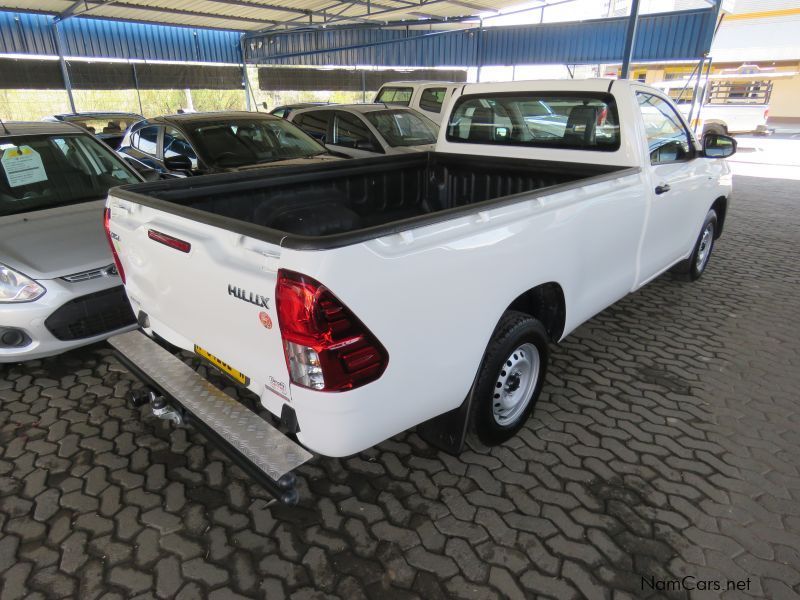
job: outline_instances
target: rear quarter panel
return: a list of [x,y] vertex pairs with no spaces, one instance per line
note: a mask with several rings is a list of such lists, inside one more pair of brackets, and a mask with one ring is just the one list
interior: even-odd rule
[[[292,404],[298,415],[301,442],[322,453],[337,456],[359,451],[461,404],[466,396],[493,331],[503,312],[517,296],[540,283],[557,282],[563,289],[568,307],[565,333],[627,293],[634,286],[636,254],[645,213],[640,172],[599,183],[505,206],[347,247],[322,251],[282,250],[280,266],[312,276],[330,288],[380,340],[390,354],[388,368],[379,380],[346,393],[324,394],[292,386]],[[280,412],[273,396],[264,398],[272,412]]]

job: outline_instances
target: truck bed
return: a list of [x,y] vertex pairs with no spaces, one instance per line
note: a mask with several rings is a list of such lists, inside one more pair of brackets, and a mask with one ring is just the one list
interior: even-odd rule
[[315,167],[276,167],[243,172],[132,185],[114,189],[113,196],[291,248],[317,249],[338,247],[447,219],[488,206],[492,207],[578,186],[619,176],[623,170],[638,170],[626,167],[499,158],[429,152],[336,162]]

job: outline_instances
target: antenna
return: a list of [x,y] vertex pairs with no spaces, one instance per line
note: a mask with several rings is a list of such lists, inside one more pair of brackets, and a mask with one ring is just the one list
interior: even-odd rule
[[0,120],[0,126],[1,124],[6,135],[12,135],[3,121],[1,117]]

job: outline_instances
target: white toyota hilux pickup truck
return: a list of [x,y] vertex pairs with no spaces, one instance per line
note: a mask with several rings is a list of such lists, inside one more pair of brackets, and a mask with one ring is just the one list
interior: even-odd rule
[[[702,274],[725,221],[732,178],[725,159],[737,149],[733,138],[711,134],[700,145],[668,98],[655,89],[630,81],[578,80],[467,84],[452,96],[434,152],[114,187],[107,201],[106,231],[141,330],[111,338],[122,359],[147,381],[155,413],[181,422],[188,414],[288,490],[285,474],[310,456],[306,449],[328,456],[352,455],[415,425],[427,440],[454,453],[461,449],[466,432],[473,431],[485,444],[497,444],[517,433],[531,413],[542,386],[548,362],[548,345],[559,341],[587,319],[671,268],[694,280]],[[256,394],[293,440],[223,394],[158,346],[163,343],[193,352]],[[564,118],[541,120],[542,109]]]

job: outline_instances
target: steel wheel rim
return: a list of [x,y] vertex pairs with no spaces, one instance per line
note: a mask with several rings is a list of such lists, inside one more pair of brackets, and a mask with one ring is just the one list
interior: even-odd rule
[[703,271],[709,259],[713,245],[714,224],[712,222],[707,225],[702,234],[696,260],[696,268],[698,272]]
[[507,426],[514,424],[524,412],[530,403],[538,380],[541,364],[539,352],[536,346],[532,343],[524,343],[511,352],[502,365],[495,384],[492,401],[492,409],[494,420],[498,425]]

